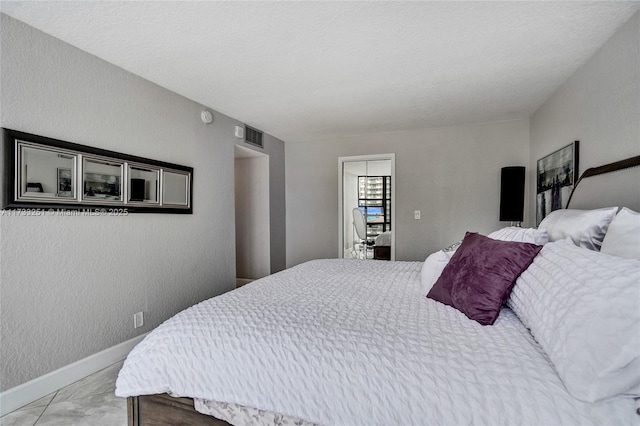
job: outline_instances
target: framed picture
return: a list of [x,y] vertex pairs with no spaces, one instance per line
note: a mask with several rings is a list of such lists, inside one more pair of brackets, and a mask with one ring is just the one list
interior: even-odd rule
[[555,210],[565,208],[578,176],[578,164],[579,140],[568,145],[542,158],[537,161],[537,175],[536,222],[538,226],[547,214]]
[[57,168],[57,197],[73,197],[72,184],[72,170],[68,168]]
[[97,198],[113,200],[120,200],[120,177],[115,175],[109,175],[93,173],[85,173],[84,190],[86,198]]
[[124,162],[114,161],[108,159],[92,158],[84,156],[83,169],[83,200],[89,201],[112,202],[119,202],[123,201],[122,194],[122,181]]

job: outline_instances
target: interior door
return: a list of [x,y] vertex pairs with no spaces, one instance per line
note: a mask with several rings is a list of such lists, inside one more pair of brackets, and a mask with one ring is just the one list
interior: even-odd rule
[[380,156],[340,157],[339,162],[340,185],[339,192],[339,222],[340,236],[339,257],[344,258],[391,260],[395,259],[395,246],[394,230],[395,214],[394,209],[395,185],[394,166],[395,160],[392,153]]

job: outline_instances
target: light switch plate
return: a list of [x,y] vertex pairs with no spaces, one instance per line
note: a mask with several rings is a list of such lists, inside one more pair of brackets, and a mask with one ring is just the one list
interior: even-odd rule
[[139,312],[135,314],[134,315],[134,328],[142,327],[144,325],[144,321],[143,312]]

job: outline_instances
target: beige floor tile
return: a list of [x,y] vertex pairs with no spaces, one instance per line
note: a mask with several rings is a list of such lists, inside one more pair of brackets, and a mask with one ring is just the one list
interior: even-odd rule
[[39,407],[46,407],[52,400],[56,394],[57,391],[49,394],[21,408],[20,409],[20,410],[25,409]]
[[114,426],[127,426],[127,418],[126,399],[115,397],[115,381],[124,361],[121,361],[76,382],[56,392],[52,393],[0,418],[0,426],[76,426]]
[[46,407],[45,405],[39,407],[25,408],[20,409],[6,415],[0,418],[0,426],[34,426]]
[[35,426],[84,426],[88,425],[95,426],[127,426],[127,418],[126,399],[116,397],[112,392],[96,395],[84,396],[65,401],[53,402],[49,405]]
[[58,391],[53,399],[52,404],[58,403],[64,401],[69,401],[90,396],[109,392],[114,394],[115,390],[115,384],[118,373],[122,367],[123,361],[122,361],[97,372],[70,385]]

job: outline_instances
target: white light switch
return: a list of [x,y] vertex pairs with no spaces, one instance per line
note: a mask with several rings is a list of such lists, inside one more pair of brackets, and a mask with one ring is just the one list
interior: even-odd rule
[[134,328],[136,328],[140,327],[144,325],[144,321],[143,312],[139,312],[135,314],[134,315]]
[[421,211],[419,210],[415,210],[414,212],[414,216],[415,220],[420,220],[421,218]]

